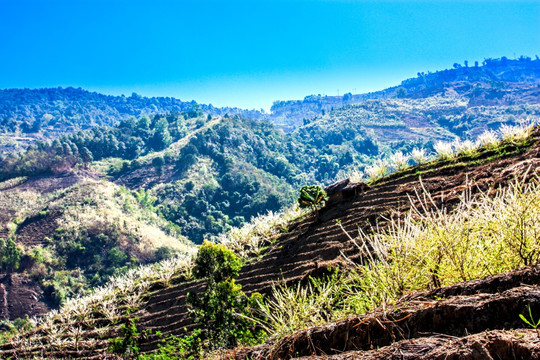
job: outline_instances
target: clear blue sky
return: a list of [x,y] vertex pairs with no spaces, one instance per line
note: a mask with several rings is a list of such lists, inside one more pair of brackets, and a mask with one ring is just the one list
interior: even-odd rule
[[540,56],[540,1],[390,1],[222,0],[164,1],[66,0],[0,0],[0,88],[75,86],[110,94],[130,94],[134,92],[150,96],[172,96],[220,106],[228,105],[249,108],[269,108],[274,99],[300,99],[307,95],[373,91],[394,85],[418,72],[448,68],[455,62],[482,60],[487,57]]

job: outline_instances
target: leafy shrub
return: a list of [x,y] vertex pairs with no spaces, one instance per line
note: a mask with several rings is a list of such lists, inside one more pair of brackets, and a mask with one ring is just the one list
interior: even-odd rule
[[108,351],[112,353],[118,354],[123,356],[126,358],[132,358],[138,355],[140,351],[139,344],[139,339],[141,335],[139,330],[136,325],[136,323],[140,318],[131,318],[127,324],[122,324],[120,328],[121,336],[116,337],[109,340],[109,344]]
[[16,243],[11,238],[6,241],[4,239],[0,239],[0,259],[1,269],[9,271],[14,271],[19,268],[22,252],[18,247]]
[[[205,349],[212,350],[222,348],[233,347],[240,343],[247,344],[253,344],[264,336],[263,332],[257,329],[254,323],[251,306],[256,303],[257,296],[247,297],[241,290],[241,285],[236,284],[233,278],[237,276],[242,265],[240,261],[233,252],[222,245],[205,242],[200,248],[195,263],[193,274],[195,278],[204,280],[206,284],[205,290],[200,294],[192,292],[188,293],[187,302],[191,307],[189,311],[194,320],[200,327],[200,332],[199,336]],[[199,349],[190,349],[195,353]]]
[[300,208],[310,208],[317,213],[317,209],[323,205],[326,200],[328,200],[328,196],[322,187],[318,185],[304,185],[300,190],[300,195],[297,200]]
[[[163,360],[184,359],[189,360],[196,359],[196,356],[200,355],[203,351],[201,339],[201,329],[195,329],[189,336],[181,337],[170,335],[165,339],[163,339],[159,345],[159,349],[157,353],[145,354],[141,354],[138,358],[138,360]],[[161,335],[159,332],[155,335]]]

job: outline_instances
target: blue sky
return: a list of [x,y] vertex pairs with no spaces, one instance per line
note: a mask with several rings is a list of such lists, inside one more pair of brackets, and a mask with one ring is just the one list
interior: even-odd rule
[[168,1],[0,0],[0,88],[75,86],[110,94],[130,94],[134,92],[149,96],[169,96],[222,106],[228,105],[249,108],[269,108],[276,99],[298,99],[310,94],[342,95],[347,92],[358,93],[377,90],[394,85],[420,71],[433,71],[451,67],[454,62],[482,60],[487,57],[540,56],[540,1],[390,1],[224,0]]

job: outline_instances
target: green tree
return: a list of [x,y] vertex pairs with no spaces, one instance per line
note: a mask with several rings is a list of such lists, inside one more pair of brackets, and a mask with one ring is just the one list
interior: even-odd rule
[[11,238],[6,241],[4,239],[0,239],[0,257],[1,265],[2,269],[9,271],[13,271],[18,269],[20,264],[21,255],[21,251],[16,244]]
[[168,123],[165,118],[161,118],[156,122],[153,136],[151,140],[151,144],[152,148],[158,151],[163,149],[169,146],[172,142],[172,138],[169,132],[168,127]]
[[84,167],[85,168],[87,168],[89,163],[93,161],[93,155],[91,151],[86,147],[83,147],[81,151],[81,157],[83,161]]
[[194,278],[205,280],[206,288],[202,293],[188,292],[187,303],[191,306],[190,313],[201,330],[199,335],[209,350],[236,346],[239,343],[251,343],[264,335],[263,331],[257,332],[253,321],[249,320],[250,314],[250,306],[254,303],[257,296],[249,298],[241,290],[241,285],[235,283],[234,279],[241,269],[242,263],[232,251],[220,245],[205,241],[199,250],[193,271]]
[[322,187],[318,185],[304,185],[300,190],[300,195],[297,200],[299,204],[300,208],[311,208],[315,213],[317,219],[318,217],[318,209],[323,206],[325,201],[328,200],[328,196]]
[[161,175],[162,171],[162,168],[164,164],[164,160],[163,157],[159,156],[152,159],[152,165],[155,169],[158,174]]

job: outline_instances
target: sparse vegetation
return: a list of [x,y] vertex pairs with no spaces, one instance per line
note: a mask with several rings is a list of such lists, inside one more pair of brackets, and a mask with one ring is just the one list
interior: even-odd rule
[[405,155],[400,151],[396,151],[390,158],[391,163],[393,168],[397,170],[397,171],[402,170],[408,166],[410,157],[409,155]]
[[499,190],[494,197],[482,192],[474,197],[469,193],[464,193],[460,202],[451,212],[437,206],[427,193],[419,194],[419,199],[425,199],[420,209],[413,208],[409,213],[391,219],[387,230],[375,230],[372,234],[361,231],[359,237],[354,240],[363,255],[362,264],[350,263],[351,267],[320,280],[312,279],[305,287],[299,283],[292,287],[276,285],[270,298],[261,307],[269,334],[280,337],[297,330],[337,320],[349,315],[362,313],[381,306],[385,309],[408,292],[453,284],[462,281],[481,278],[540,262],[538,248],[540,240],[537,236],[540,211],[540,186],[537,180],[525,184],[517,180],[507,188]]
[[373,182],[381,178],[382,178],[388,174],[388,168],[387,163],[383,160],[379,160],[378,162],[370,166],[366,167],[365,171],[370,181]]
[[424,148],[414,148],[412,151],[411,156],[412,160],[417,164],[421,164],[427,161],[428,157]]
[[540,325],[540,318],[538,321],[534,320],[534,319],[530,305],[529,304],[528,311],[528,318],[523,315],[524,314],[519,314],[520,319],[526,324],[528,325],[537,331],[538,334],[538,328]]
[[452,144],[450,143],[439,141],[434,145],[434,149],[437,155],[442,159],[448,159],[452,157],[454,153],[454,149]]
[[226,233],[220,235],[218,241],[239,256],[246,262],[253,261],[259,257],[265,249],[272,245],[272,239],[275,239],[278,234],[283,231],[287,231],[289,225],[303,215],[304,211],[298,207],[292,207],[279,212],[268,212],[267,214],[252,218],[250,222],[244,223],[241,227],[233,228]]

